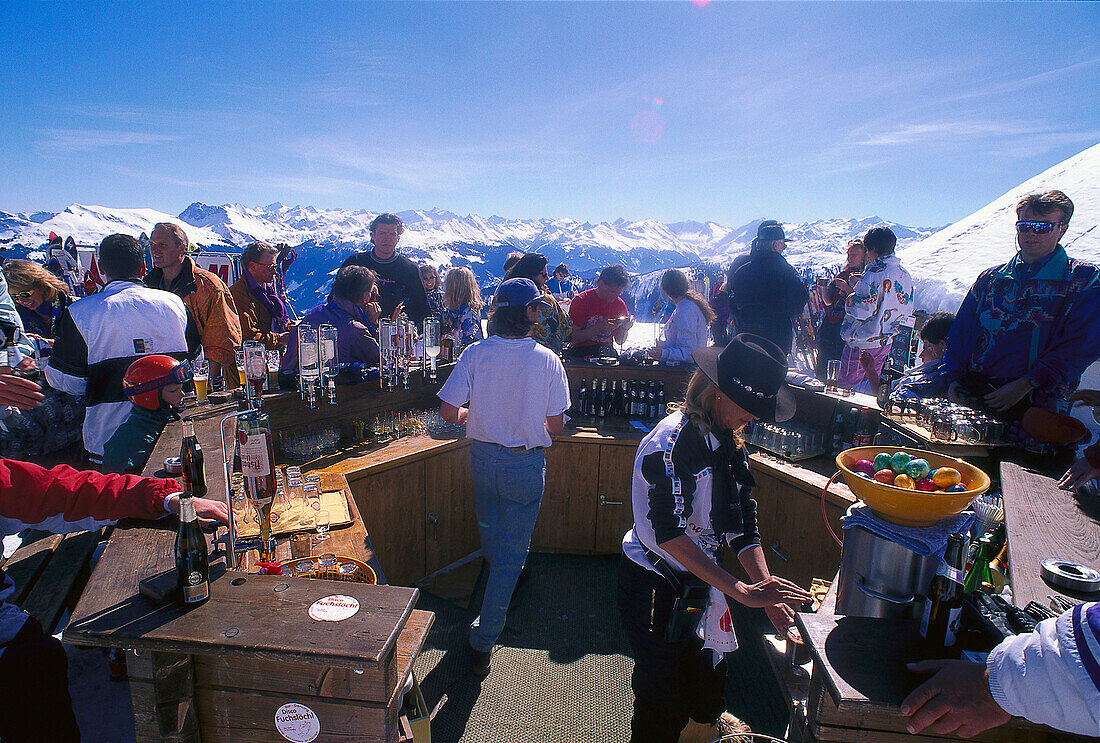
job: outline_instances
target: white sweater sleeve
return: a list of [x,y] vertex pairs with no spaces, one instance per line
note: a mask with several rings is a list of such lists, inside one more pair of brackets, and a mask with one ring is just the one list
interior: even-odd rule
[[1100,736],[1100,603],[1080,605],[1056,618],[1041,622],[1034,632],[1007,638],[992,651],[987,661],[990,690],[995,701],[1008,713],[1064,731],[1091,736]]

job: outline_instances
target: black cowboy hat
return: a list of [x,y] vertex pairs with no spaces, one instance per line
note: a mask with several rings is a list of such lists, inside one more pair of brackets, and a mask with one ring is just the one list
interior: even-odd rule
[[794,415],[795,401],[785,382],[787,370],[786,356],[778,346],[764,337],[748,333],[737,334],[724,348],[713,346],[693,350],[693,357],[701,372],[739,407],[761,419],[772,421],[786,421]]

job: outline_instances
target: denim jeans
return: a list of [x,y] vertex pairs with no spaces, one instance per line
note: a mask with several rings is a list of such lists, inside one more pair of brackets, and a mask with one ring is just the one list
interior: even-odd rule
[[505,625],[507,611],[511,597],[527,556],[544,489],[545,475],[545,458],[542,448],[518,453],[496,444],[473,440],[470,447],[471,467],[482,553],[490,568],[479,617],[471,626],[470,644],[476,651],[490,651]]

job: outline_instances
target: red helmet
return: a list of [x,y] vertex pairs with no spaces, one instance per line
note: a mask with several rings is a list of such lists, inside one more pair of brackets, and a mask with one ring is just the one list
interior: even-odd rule
[[127,397],[137,406],[154,411],[160,407],[159,389],[171,384],[182,384],[193,379],[189,361],[180,361],[169,356],[156,354],[143,357],[132,363],[124,374],[123,381],[123,390]]

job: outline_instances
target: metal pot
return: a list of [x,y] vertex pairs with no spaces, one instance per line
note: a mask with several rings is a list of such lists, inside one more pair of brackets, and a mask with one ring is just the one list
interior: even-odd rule
[[841,565],[839,574],[836,612],[841,615],[892,618],[917,619],[921,610],[923,597],[927,592],[939,561],[936,556],[923,557],[894,542],[857,526],[845,530]]

